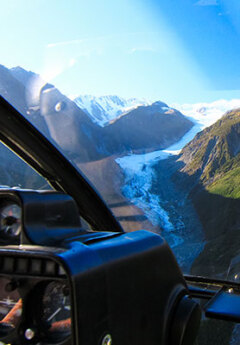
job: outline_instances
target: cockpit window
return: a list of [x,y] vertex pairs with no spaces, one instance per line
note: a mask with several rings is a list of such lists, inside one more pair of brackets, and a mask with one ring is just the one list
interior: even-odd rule
[[[165,237],[172,248],[183,271],[187,273],[238,281],[240,265],[239,225],[240,192],[239,188],[240,158],[240,125],[239,66],[240,52],[239,37],[240,27],[238,2],[221,0],[146,1],[124,0],[120,2],[109,1],[67,2],[55,0],[49,1],[17,1],[1,2],[0,25],[2,31],[0,61],[0,94],[46,136],[92,183],[111,209],[126,231],[145,229],[158,233]],[[33,188],[45,188],[46,184],[43,180],[21,162],[16,162],[11,153],[1,146],[0,184]]]
[[7,147],[0,142],[0,189],[12,188],[19,189],[47,190],[53,189],[52,188],[45,179],[41,176],[21,159]]
[[[111,209],[126,232],[144,229],[161,234],[169,243],[184,273],[240,282],[240,187],[240,43],[240,3],[236,0],[185,0],[161,1],[125,0],[117,1],[101,0],[75,1],[43,0],[1,1],[0,8],[1,49],[0,54],[0,94],[48,138],[95,187]],[[0,144],[0,188],[5,186],[35,189],[49,189],[47,182],[9,150]],[[227,330],[226,344],[239,344],[239,327],[230,326]],[[199,343],[210,343],[203,339]],[[223,342],[222,326],[220,337]]]

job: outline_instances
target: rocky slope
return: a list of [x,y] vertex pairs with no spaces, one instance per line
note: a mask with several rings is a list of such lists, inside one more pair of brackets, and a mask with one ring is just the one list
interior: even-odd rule
[[51,85],[44,83],[40,76],[32,72],[26,71],[19,67],[10,70],[0,65],[0,94],[8,101],[56,145],[58,145],[69,158],[76,157],[82,161],[86,161],[99,159],[103,157],[102,153],[99,153],[98,148],[93,139],[94,136],[98,137],[99,126],[92,122],[86,114],[72,101]]
[[178,162],[181,166],[177,175],[175,175],[175,181],[184,188],[190,189],[190,195],[202,223],[207,243],[204,250],[195,262],[192,269],[194,273],[205,275],[217,275],[224,277],[230,264],[231,259],[240,252],[239,242],[240,238],[240,171],[240,110],[234,110],[227,113],[218,121],[213,125],[198,134],[182,151]]
[[127,113],[116,119],[102,129],[104,136],[110,139],[105,142],[105,149],[110,153],[112,149],[116,153],[132,152],[139,153],[143,153],[165,148],[178,141],[193,125],[193,123],[176,110],[168,107],[168,106],[161,102],[156,102],[148,106],[141,106]]
[[[190,175],[197,174],[204,185],[210,185],[218,180],[222,180],[224,174],[231,168],[236,168],[235,163],[238,161],[240,149],[240,110],[235,110],[229,112],[213,125],[200,132],[182,151],[180,160],[186,164],[182,171],[187,173]],[[230,193],[227,193],[228,196],[234,196]],[[222,193],[226,196],[226,191]],[[231,192],[236,193],[235,189]]]

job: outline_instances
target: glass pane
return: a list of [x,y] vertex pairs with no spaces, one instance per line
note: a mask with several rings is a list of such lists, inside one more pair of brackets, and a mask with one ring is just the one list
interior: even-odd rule
[[[165,237],[172,248],[183,271],[189,273],[238,281],[240,268],[239,226],[240,222],[239,211],[240,134],[239,117],[240,98],[239,93],[240,23],[238,14],[239,4],[235,1],[202,0],[196,1],[122,1],[118,3],[106,1],[75,2],[70,5],[56,0],[33,3],[25,0],[23,5],[15,1],[1,4],[0,24],[5,35],[1,39],[0,94],[4,97],[49,138],[78,169],[85,174],[102,196],[127,232],[145,228]],[[10,163],[1,170],[2,184],[42,188],[44,184],[27,168]]]
[[28,189],[47,190],[51,188],[47,181],[8,148],[0,142],[0,188],[9,188],[7,187],[13,188],[13,187],[17,188]]
[[[159,1],[125,0],[119,1],[97,0],[67,2],[56,0],[46,1],[1,1],[0,22],[1,34],[0,71],[0,94],[5,98],[42,132],[92,183],[102,196],[126,231],[145,229],[161,234],[169,243],[183,272],[239,282],[240,276],[240,143],[240,50],[239,37],[240,29],[239,2],[235,0],[185,0]],[[43,189],[50,188],[45,181],[1,144],[0,151],[0,184],[15,187]],[[199,335],[198,344],[211,343],[236,345],[239,341],[239,327],[216,322],[219,332],[213,330],[212,324],[203,321],[204,335]]]

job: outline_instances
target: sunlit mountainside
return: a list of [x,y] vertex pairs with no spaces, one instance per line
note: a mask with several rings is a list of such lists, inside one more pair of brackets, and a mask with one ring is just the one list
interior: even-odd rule
[[197,135],[183,150],[181,154],[181,158],[187,165],[181,170],[191,175],[198,175],[199,180],[210,190],[227,197],[231,197],[235,198],[240,197],[239,189],[235,191],[235,187],[231,190],[226,187],[227,180],[223,178],[227,171],[231,170],[232,178],[230,179],[233,184],[235,174],[233,174],[238,165],[240,148],[240,114],[239,110],[234,110],[227,113],[213,125],[207,128]]

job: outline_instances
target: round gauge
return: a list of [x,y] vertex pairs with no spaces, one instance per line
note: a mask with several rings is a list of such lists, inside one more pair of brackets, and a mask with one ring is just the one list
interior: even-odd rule
[[11,244],[18,244],[20,236],[21,228],[21,208],[18,204],[14,203],[10,204],[8,204],[1,207],[0,210],[0,225],[1,239],[5,242],[11,242]]
[[44,292],[42,299],[42,320],[43,328],[47,329],[48,336],[52,337],[56,340],[62,339],[69,336],[71,333],[71,312],[70,295],[69,288],[67,284],[62,282],[52,282],[47,285]]
[[20,320],[22,312],[22,300],[17,289],[14,288],[15,283],[8,279],[0,278],[0,336],[4,336],[8,334],[13,331]]

